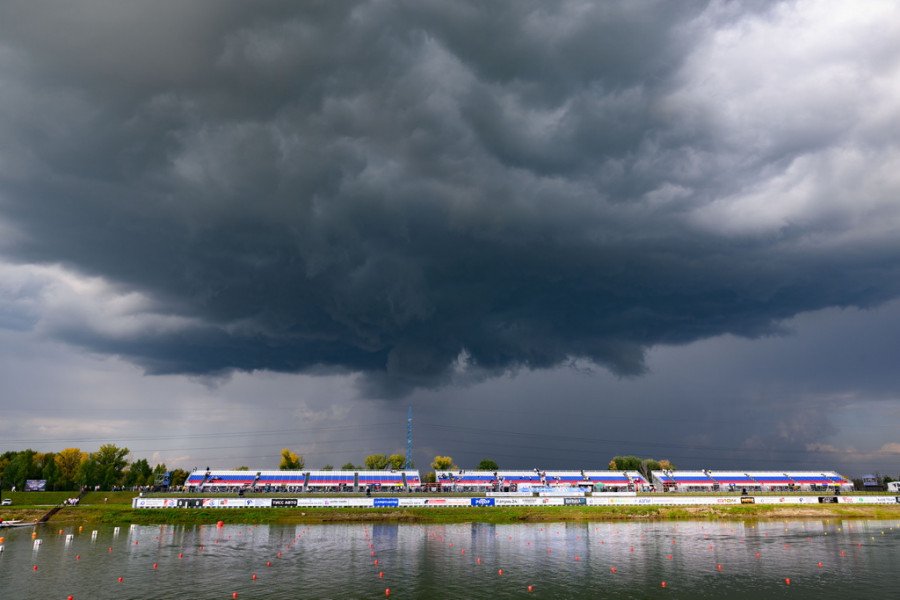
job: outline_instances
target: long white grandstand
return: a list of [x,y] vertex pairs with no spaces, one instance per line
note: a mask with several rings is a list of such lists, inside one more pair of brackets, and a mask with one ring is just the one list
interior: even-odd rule
[[[838,488],[847,491],[853,491],[853,482],[834,471],[817,472],[811,471],[662,470],[652,471],[650,482],[638,471],[581,470],[533,470],[443,470],[436,472],[436,488],[445,491],[524,491],[543,488],[580,488],[596,491],[613,491],[706,492],[817,491]],[[329,491],[344,492],[370,490],[421,491],[423,484],[418,470],[349,471],[345,470],[271,470],[249,471],[202,469],[191,472],[185,483],[186,490],[194,492],[225,492],[229,491],[288,492]]]
[[651,471],[652,484],[661,491],[698,492],[729,491],[817,491],[838,488],[851,492],[854,488],[852,481],[833,471],[818,472],[814,471],[723,471],[704,470],[694,471],[660,471]]

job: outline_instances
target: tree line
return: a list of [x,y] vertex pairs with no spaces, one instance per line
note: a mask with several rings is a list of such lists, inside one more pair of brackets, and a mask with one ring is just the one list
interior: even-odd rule
[[[152,486],[169,470],[164,463],[152,466],[143,458],[128,462],[129,448],[104,443],[97,451],[89,453],[77,448],[67,448],[58,452],[39,452],[32,449],[0,453],[0,478],[4,489],[24,489],[26,480],[46,480],[46,490],[65,491],[98,487],[106,490],[120,486],[125,487]],[[670,461],[626,455],[613,457],[608,464],[609,470],[637,470],[649,478],[651,470],[675,469]],[[360,466],[348,461],[339,468],[347,471],[370,470],[403,470],[406,460],[403,454],[376,453],[365,456]],[[430,465],[433,470],[423,475],[423,482],[435,482],[435,472],[460,469],[451,456],[437,455]],[[303,456],[287,448],[283,448],[280,453],[279,468],[283,470],[303,470],[306,464]],[[182,469],[173,469],[171,473],[169,486],[182,486],[189,473]],[[473,467],[478,470],[497,471],[500,467],[496,461],[486,458]],[[333,465],[325,465],[322,470],[333,470]],[[249,470],[248,466],[239,466],[236,470]]]
[[[4,489],[24,490],[26,480],[45,480],[47,491],[67,491],[98,487],[107,490],[117,487],[153,486],[157,479],[169,471],[164,463],[152,467],[145,458],[128,462],[129,449],[111,444],[104,444],[97,451],[89,453],[77,448],[67,448],[58,452],[39,452],[32,449],[0,453],[0,477]],[[182,486],[189,473],[181,469],[174,469],[170,478],[170,486]]]

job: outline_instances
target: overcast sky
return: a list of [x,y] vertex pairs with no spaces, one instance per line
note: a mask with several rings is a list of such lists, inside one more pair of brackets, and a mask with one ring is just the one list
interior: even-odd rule
[[423,469],[437,452],[467,468],[488,456],[504,467],[603,468],[614,453],[670,458],[680,467],[900,473],[900,5],[884,2],[471,1],[271,2],[85,0],[77,3],[9,0],[0,8],[0,449],[94,449],[109,440],[169,466],[274,467],[283,445],[305,455],[309,467],[360,461],[366,453],[404,451],[406,406],[415,407],[415,461]]

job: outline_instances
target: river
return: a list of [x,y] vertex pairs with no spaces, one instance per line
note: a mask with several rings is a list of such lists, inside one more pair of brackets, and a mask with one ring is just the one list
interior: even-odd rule
[[99,529],[94,539],[91,529],[38,530],[39,545],[33,544],[31,529],[1,530],[5,539],[0,557],[0,596],[5,600],[33,599],[194,598],[202,599],[305,598],[385,598],[389,589],[390,598],[842,598],[899,597],[896,570],[900,562],[900,521],[799,521],[779,522],[560,523],[509,525],[469,524],[444,525],[350,524],[303,526],[141,526]]

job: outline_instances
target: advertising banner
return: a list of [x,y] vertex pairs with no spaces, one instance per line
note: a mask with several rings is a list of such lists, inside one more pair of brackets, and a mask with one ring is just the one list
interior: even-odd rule
[[46,480],[42,479],[38,480],[32,480],[30,479],[25,481],[24,491],[28,492],[35,491],[46,491]]
[[567,497],[563,499],[563,505],[586,505],[586,498],[582,497],[578,498]]
[[495,498],[470,498],[471,506],[482,507],[490,507],[495,506]]
[[384,507],[399,507],[399,498],[375,498],[373,501],[373,506],[377,508]]
[[294,498],[272,498],[271,501],[271,507],[275,508],[282,507],[298,507],[298,499]]

